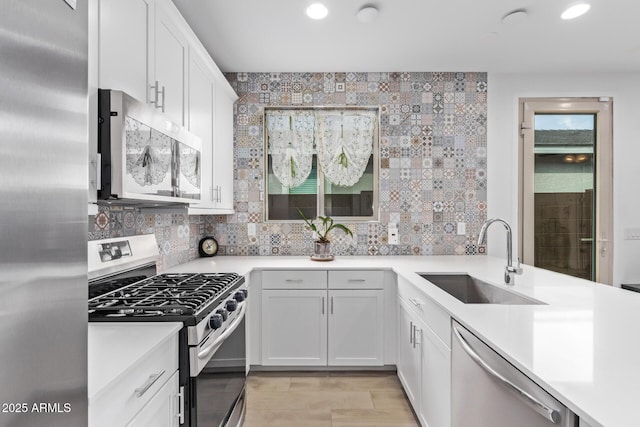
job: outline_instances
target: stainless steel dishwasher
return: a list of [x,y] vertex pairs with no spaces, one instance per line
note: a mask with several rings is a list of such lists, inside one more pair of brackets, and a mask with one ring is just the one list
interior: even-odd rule
[[452,427],[476,427],[538,427],[549,426],[574,427],[578,426],[577,417],[571,411],[457,322],[453,321],[452,338]]

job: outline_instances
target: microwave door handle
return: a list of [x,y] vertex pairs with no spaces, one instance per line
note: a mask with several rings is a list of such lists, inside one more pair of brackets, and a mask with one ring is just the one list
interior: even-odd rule
[[227,337],[232,334],[239,325],[243,319],[245,315],[245,310],[246,304],[242,304],[238,315],[232,324],[215,340],[211,344],[204,348],[199,351],[197,355],[198,359],[202,360],[210,358],[220,346]]
[[549,407],[499,373],[486,363],[473,349],[460,333],[455,325],[453,329],[455,337],[469,357],[481,367],[488,374],[524,400],[530,407],[556,425],[560,421],[561,417],[559,412]]

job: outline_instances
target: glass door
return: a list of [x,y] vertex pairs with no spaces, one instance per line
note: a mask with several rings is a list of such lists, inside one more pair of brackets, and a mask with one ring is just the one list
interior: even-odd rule
[[612,151],[611,136],[611,100],[581,99],[522,100],[522,156],[523,167],[521,203],[521,251],[525,263],[577,277],[611,283],[611,233],[612,189],[611,166]]

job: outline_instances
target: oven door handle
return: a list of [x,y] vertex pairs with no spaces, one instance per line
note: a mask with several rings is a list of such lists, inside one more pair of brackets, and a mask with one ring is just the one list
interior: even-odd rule
[[202,360],[210,358],[212,355],[220,346],[227,337],[232,334],[239,325],[245,316],[245,312],[246,304],[242,304],[240,308],[239,313],[232,324],[215,340],[211,344],[204,348],[199,351],[197,355],[198,359]]

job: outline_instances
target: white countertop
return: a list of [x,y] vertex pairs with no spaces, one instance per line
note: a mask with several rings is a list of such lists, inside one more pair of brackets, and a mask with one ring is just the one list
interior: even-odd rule
[[255,269],[390,269],[420,287],[425,294],[507,359],[590,424],[615,427],[640,426],[640,420],[635,406],[640,400],[640,294],[559,274],[525,265],[523,275],[516,276],[516,285],[510,289],[546,303],[548,305],[508,305],[464,304],[421,278],[414,272],[465,272],[489,282],[502,286],[505,259],[483,256],[392,256],[352,257],[342,256],[331,262],[315,262],[306,257],[244,257],[223,256],[211,258],[203,258],[172,268],[171,272],[235,272],[244,275]]
[[161,322],[157,323],[137,322],[93,322],[88,324],[88,394],[89,404],[99,396],[100,392],[112,383],[118,381],[127,369],[146,354],[152,351],[182,328],[182,323],[176,322]]

